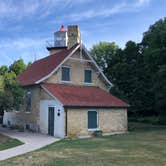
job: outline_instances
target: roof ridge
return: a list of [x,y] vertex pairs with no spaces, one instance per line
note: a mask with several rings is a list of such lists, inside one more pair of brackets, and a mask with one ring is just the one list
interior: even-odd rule
[[71,50],[77,45],[79,44],[75,44],[75,45],[68,49],[69,48],[65,48],[62,50],[53,54],[49,54],[49,55],[35,61],[31,64],[31,65],[37,62],[48,58],[54,56],[63,52],[67,51],[71,52],[69,51]]
[[38,60],[34,62],[22,73],[17,77],[17,81],[19,81],[21,85],[25,86],[28,85],[36,84],[41,83],[37,81],[43,81],[42,79],[44,78],[53,72],[57,67],[59,65],[71,54],[72,54],[73,51],[79,48],[79,44],[75,44],[74,46],[69,49],[65,49],[56,53],[45,57]]

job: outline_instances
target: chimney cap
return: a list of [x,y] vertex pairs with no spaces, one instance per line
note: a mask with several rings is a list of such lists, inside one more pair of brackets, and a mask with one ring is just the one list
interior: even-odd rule
[[60,30],[59,28],[59,32],[66,32],[68,31],[64,28],[64,24],[62,24]]

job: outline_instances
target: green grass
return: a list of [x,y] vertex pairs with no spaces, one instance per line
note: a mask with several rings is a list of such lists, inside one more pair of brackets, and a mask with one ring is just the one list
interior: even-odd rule
[[39,150],[4,161],[0,163],[0,165],[7,166],[5,165],[20,166],[25,165],[29,166],[33,165],[55,166],[166,166],[166,126],[156,126],[145,124],[131,123],[129,127],[130,131],[128,134],[108,136],[97,138],[62,140]]
[[24,144],[20,141],[16,139],[13,139],[9,137],[5,136],[1,134],[0,135],[0,151],[14,147],[19,146],[17,145],[21,145]]

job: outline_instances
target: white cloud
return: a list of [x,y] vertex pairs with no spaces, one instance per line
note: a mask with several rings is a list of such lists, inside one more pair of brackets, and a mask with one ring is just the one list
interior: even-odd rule
[[[45,38],[41,39],[21,38],[13,40],[9,39],[4,41],[0,41],[0,59],[1,63],[6,64],[10,64],[15,60],[22,58],[26,61],[24,62],[34,61],[35,57],[38,59],[42,58],[42,57],[47,55],[48,53],[45,46],[46,46],[45,42],[46,40]],[[1,62],[4,61],[6,62]]]
[[140,5],[149,4],[150,2],[150,0],[137,0],[137,4]]
[[88,19],[96,17],[108,17],[117,14],[127,12],[134,12],[139,10],[146,5],[150,3],[150,0],[137,0],[133,3],[125,2],[117,3],[116,5],[112,6],[111,7],[108,3],[107,7],[103,8],[95,9],[87,10],[82,12],[67,14],[69,15],[65,16],[63,17],[66,18],[71,21],[78,21],[86,19]]
[[56,9],[63,9],[67,7],[71,7],[74,5],[76,5],[90,2],[91,0],[79,0],[75,1],[71,0],[28,0],[16,1],[18,2],[11,0],[8,0],[4,1],[0,1],[0,19],[7,18],[11,18],[17,20],[22,19],[25,17],[29,17],[33,15],[37,15],[38,16],[42,15],[42,17],[45,17],[52,13],[56,11]]
[[67,18],[72,21],[78,21],[84,19],[89,19],[95,17],[101,17],[99,16],[105,17],[113,15],[121,12],[121,9],[125,8],[126,4],[127,3],[121,3],[119,4],[114,6],[114,7],[106,9],[101,9],[96,12],[97,11],[93,9],[86,11],[85,11],[81,13],[80,12],[78,13],[72,13],[67,16],[63,17],[66,18]]

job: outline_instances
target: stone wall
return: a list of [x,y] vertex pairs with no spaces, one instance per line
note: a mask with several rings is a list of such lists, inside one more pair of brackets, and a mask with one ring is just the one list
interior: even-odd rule
[[[108,88],[106,84],[99,74],[96,68],[88,62],[84,62],[69,60],[68,60],[62,65],[67,66],[71,67],[70,68],[71,79],[70,84],[86,86],[88,85],[91,86],[97,86],[105,90],[108,90]],[[64,83],[61,80],[61,68],[59,68],[51,77],[46,80],[46,82],[51,83]],[[90,68],[92,71],[92,84],[88,84],[84,83],[84,69],[87,69],[85,68]],[[76,58],[80,58],[79,56],[79,52],[77,52],[71,57]],[[83,57],[85,57],[84,55]]]
[[[40,86],[36,85],[37,86],[33,85],[35,86],[31,86],[24,88],[25,90],[25,92],[30,91],[32,95],[31,102],[31,110],[30,112],[26,112],[25,107],[25,99],[22,108],[21,107],[20,111],[15,111],[7,113],[5,113],[5,117],[4,124],[7,124],[9,120],[12,125],[15,125],[13,124],[20,125],[26,127],[27,124],[30,125],[30,129],[36,131],[40,131],[40,100],[50,100],[53,98],[47,94]],[[12,115],[12,119],[11,117]]]
[[[127,131],[127,109],[96,109],[96,110],[98,114],[98,129],[102,130],[103,132],[103,134],[109,134],[115,132],[123,132]],[[87,114],[90,109],[68,109],[67,112],[67,135],[70,137],[76,137],[83,136],[87,136],[92,134],[92,131],[88,131],[88,126],[87,128],[88,123],[87,118],[88,120]]]
[[72,26],[68,26],[68,48],[70,48],[76,44],[80,43],[81,41],[80,31],[79,27],[75,25],[70,25]]

